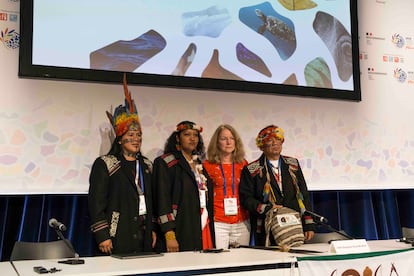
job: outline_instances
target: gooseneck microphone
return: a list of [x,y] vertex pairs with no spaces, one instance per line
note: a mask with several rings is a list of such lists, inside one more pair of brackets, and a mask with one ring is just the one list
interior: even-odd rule
[[67,229],[67,227],[62,223],[58,221],[54,218],[51,218],[49,221],[49,226],[53,228],[54,229],[61,231],[66,231]]
[[307,210],[305,210],[303,214],[306,215],[311,216],[313,220],[317,223],[327,224],[328,222],[328,220],[324,217],[322,216]]
[[49,226],[54,229],[59,237],[65,244],[73,254],[75,258],[64,260],[58,261],[58,263],[70,264],[72,265],[83,264],[86,262],[82,259],[79,259],[79,255],[75,250],[71,244],[64,236],[62,232],[67,230],[67,227],[62,223],[58,221],[54,218],[49,219]]

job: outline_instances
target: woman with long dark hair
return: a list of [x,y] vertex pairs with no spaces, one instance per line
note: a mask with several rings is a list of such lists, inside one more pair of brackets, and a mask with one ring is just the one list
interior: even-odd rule
[[142,131],[136,107],[126,86],[126,81],[124,76],[125,106],[119,105],[115,110],[113,114],[106,112],[114,129],[116,136],[109,153],[96,159],[92,167],[90,175],[90,184],[88,196],[88,200],[91,223],[91,230],[94,234],[100,251],[107,254],[116,253],[130,253],[148,251],[152,251],[156,242],[156,236],[154,230],[152,200],[152,164],[150,160],[141,155]]
[[169,137],[166,142],[163,155],[156,158],[154,162],[154,176],[156,211],[161,230],[164,234],[167,252],[188,251],[207,249],[214,247],[213,206],[212,196],[213,190],[208,177],[203,169],[201,162],[201,157],[205,155],[203,140],[201,136],[202,128],[194,123],[189,121],[183,121],[178,124],[175,131]]

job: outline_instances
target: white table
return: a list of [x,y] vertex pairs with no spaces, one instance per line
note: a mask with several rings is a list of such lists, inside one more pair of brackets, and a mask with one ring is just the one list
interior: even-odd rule
[[[41,260],[19,261],[13,262],[20,275],[40,275],[33,271],[33,266],[42,266],[48,269],[55,267],[63,270],[55,273],[56,276],[65,275],[141,275],[145,274],[170,275],[176,273],[180,273],[180,275],[190,275],[195,273],[204,274],[214,274],[219,275],[225,272],[225,275],[270,275],[298,275],[296,256],[324,255],[328,255],[329,244],[307,244],[295,249],[303,249],[319,251],[322,253],[306,254],[300,254],[284,252],[244,248],[232,249],[228,252],[216,253],[185,252],[175,253],[165,253],[163,256],[157,257],[130,259],[122,260],[107,256],[95,257],[84,257],[85,264],[79,265],[69,265],[57,263],[57,260]],[[371,251],[378,251],[395,250],[412,247],[413,246],[392,240],[387,241],[368,241]]]
[[17,274],[10,262],[0,262],[0,275],[5,276],[13,275],[17,275]]

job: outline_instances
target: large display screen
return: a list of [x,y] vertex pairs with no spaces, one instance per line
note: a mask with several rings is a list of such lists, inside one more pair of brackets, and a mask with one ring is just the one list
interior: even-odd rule
[[329,0],[219,1],[205,0],[201,1],[119,0],[21,0],[21,42],[19,68],[19,76],[24,77],[68,79],[87,81],[118,82],[122,73],[128,71],[128,82],[138,84],[256,92],[360,100],[359,65],[356,1],[344,0]]

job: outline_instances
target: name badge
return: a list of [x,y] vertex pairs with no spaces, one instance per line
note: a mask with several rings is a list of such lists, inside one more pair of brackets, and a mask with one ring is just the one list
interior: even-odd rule
[[145,215],[147,214],[147,210],[146,206],[145,197],[144,195],[139,195],[139,215]]
[[204,190],[199,190],[199,194],[200,208],[205,208],[207,204],[206,203],[206,191]]
[[237,215],[238,211],[237,204],[237,198],[231,197],[229,198],[224,198],[224,209],[225,215]]

